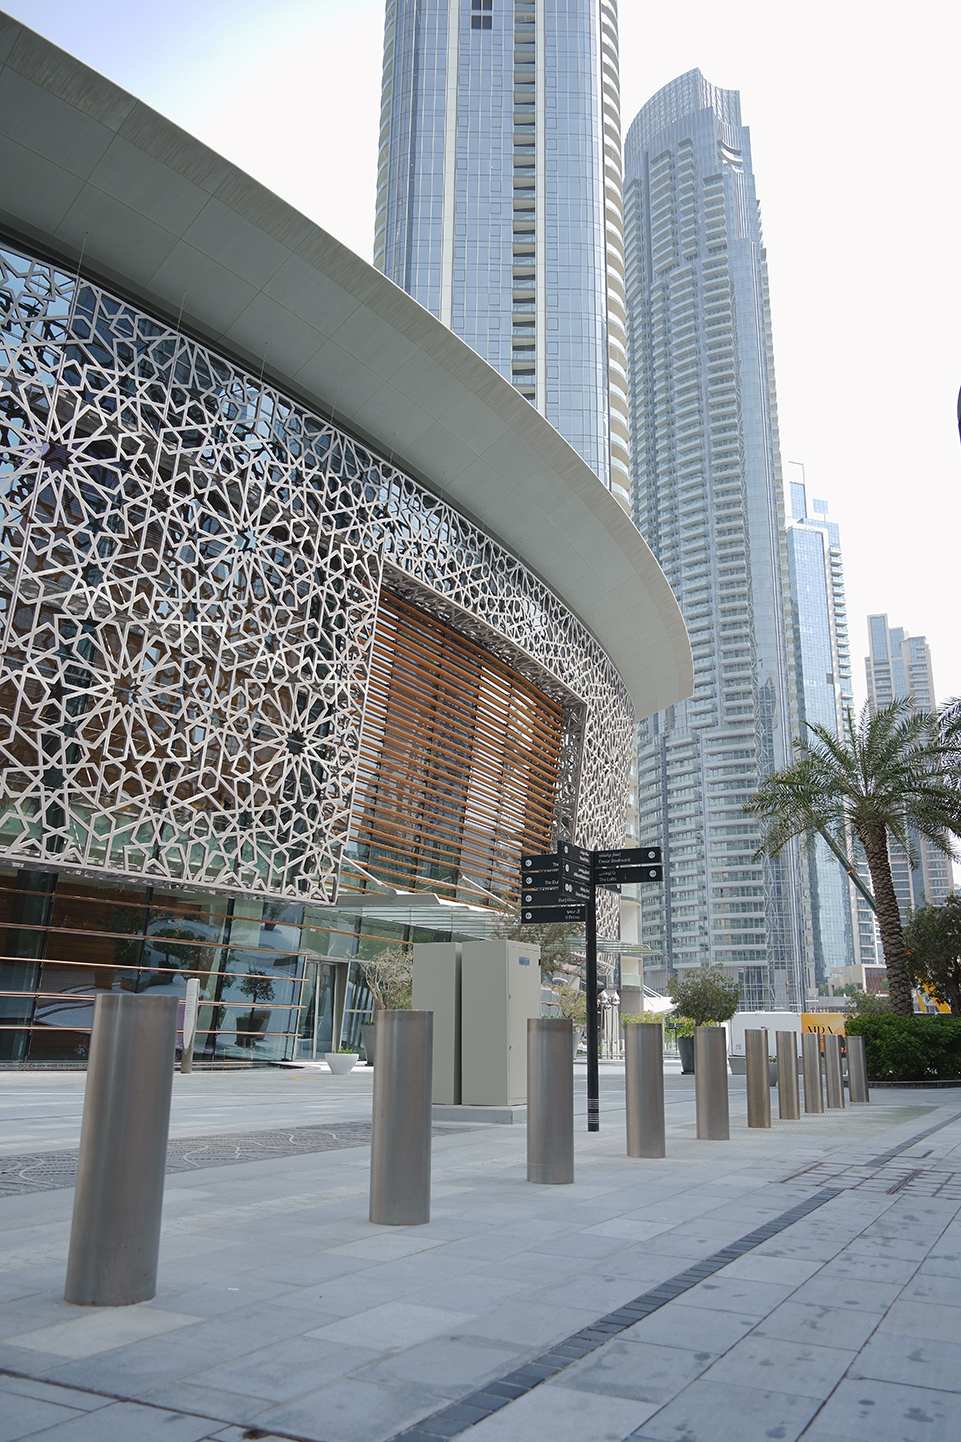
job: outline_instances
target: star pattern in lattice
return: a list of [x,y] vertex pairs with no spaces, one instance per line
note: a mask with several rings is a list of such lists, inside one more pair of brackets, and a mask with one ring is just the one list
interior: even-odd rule
[[531,677],[565,704],[567,723],[557,831],[602,846],[620,841],[633,721],[628,696],[601,648],[545,585],[505,550],[403,472],[230,362],[94,285],[8,249],[0,253],[0,508],[4,533],[0,563],[0,767],[3,777],[0,855],[15,862],[320,902],[332,900],[348,834],[370,652],[382,575]]

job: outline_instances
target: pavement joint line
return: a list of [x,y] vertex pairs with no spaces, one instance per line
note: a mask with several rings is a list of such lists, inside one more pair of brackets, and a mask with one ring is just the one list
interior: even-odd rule
[[[487,1416],[507,1402],[521,1397],[663,1306],[735,1260],[842,1194],[843,1189],[823,1189],[787,1210],[768,1223],[611,1312],[497,1380],[489,1383],[389,1438],[387,1442],[438,1442],[438,1438],[452,1438],[467,1430],[482,1418],[471,1421],[459,1420],[454,1414],[458,1408],[471,1408]],[[511,1390],[512,1396],[503,1398],[496,1390],[501,1387]],[[704,1270],[705,1263],[715,1264],[707,1274]],[[497,1400],[494,1406],[489,1399],[492,1392]]]
[[[821,1189],[764,1224],[620,1307],[506,1374],[489,1382],[390,1437],[385,1442],[435,1442],[462,1434],[479,1421],[526,1394],[705,1279],[842,1194],[846,1188],[829,1186]],[[66,1393],[75,1392],[211,1423],[211,1433],[230,1425],[247,1426],[251,1435],[291,1442],[318,1442],[318,1438],[271,1427],[268,1418],[244,1424],[231,1424],[224,1419],[135,1396],[95,1388],[75,1382],[66,1383],[0,1365],[0,1376],[52,1386]],[[880,1167],[961,1118],[961,1110],[861,1166]],[[264,1128],[287,1135],[300,1130],[344,1131],[358,1125],[352,1121],[302,1128]],[[478,1130],[476,1125],[439,1124],[434,1131],[453,1132]],[[216,1141],[240,1140],[253,1135],[249,1132],[217,1135]],[[194,1142],[211,1143],[215,1137],[177,1138],[179,1147]],[[245,1157],[236,1161],[251,1161],[259,1158]],[[799,1174],[785,1180],[800,1180]],[[307,1150],[299,1147],[291,1155]]]
[[147,1398],[123,1394],[92,1387],[73,1381],[68,1383],[47,1377],[37,1376],[27,1372],[0,1365],[0,1377],[9,1377],[17,1380],[42,1384],[49,1387],[107,1399],[112,1402],[130,1404],[211,1423],[211,1434],[215,1429],[221,1431],[230,1426],[244,1427],[265,1438],[279,1438],[286,1442],[318,1442],[317,1438],[281,1430],[262,1428],[256,1423],[231,1423],[221,1418],[193,1410],[188,1411],[166,1403],[155,1402]]
[[[787,1210],[763,1228],[763,1237],[756,1230],[735,1244],[750,1243],[732,1257],[726,1247],[604,1316],[503,1376],[488,1383],[391,1437],[386,1442],[433,1442],[461,1434],[502,1407],[523,1396],[702,1281],[704,1263],[720,1259],[713,1271],[720,1270],[740,1255],[782,1231],[841,1194],[840,1190],[822,1190]],[[94,1396],[210,1422],[220,1428],[232,1425],[219,1418],[138,1397],[90,1387],[76,1382],[66,1383],[0,1365],[0,1375]],[[256,1421],[247,1425],[252,1432],[289,1442],[319,1442],[317,1439],[271,1427],[266,1416],[262,1425]],[[467,1420],[461,1409],[467,1409],[478,1414]]]
[[915,1135],[907,1141],[872,1159],[862,1165],[874,1167],[880,1167],[955,1121],[961,1120],[961,1110],[943,1121],[930,1128]]
[[[817,1409],[814,1414],[809,1420],[803,1429],[799,1437],[798,1442],[803,1442],[803,1438],[810,1433],[817,1435],[818,1431],[817,1423],[820,1417],[829,1403],[834,1397],[844,1382],[851,1380],[850,1375],[851,1367],[848,1366],[827,1394],[820,1402]],[[919,1397],[928,1394],[931,1389],[920,1384],[908,1383],[903,1385],[910,1387],[916,1386]],[[952,1224],[949,1220],[942,1228],[931,1249],[943,1238],[945,1233]],[[631,1442],[631,1438],[641,1438],[641,1428],[638,1428],[626,1438],[622,1442]],[[875,1337],[880,1327],[881,1321],[875,1327],[871,1334],[871,1338]],[[905,1283],[898,1295],[898,1300],[905,1289],[909,1283]],[[955,1117],[948,1120],[955,1120]],[[946,1122],[941,1125],[947,1125]],[[641,1425],[645,1427],[646,1423]],[[867,1345],[866,1341],[863,1345]]]

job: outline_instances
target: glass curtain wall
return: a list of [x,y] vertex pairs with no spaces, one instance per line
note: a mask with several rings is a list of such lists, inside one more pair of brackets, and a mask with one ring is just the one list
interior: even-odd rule
[[195,1057],[198,1063],[262,1063],[322,1054],[341,1042],[338,1021],[342,1020],[344,1044],[360,1043],[359,1025],[370,1016],[371,1002],[359,964],[394,944],[462,939],[450,929],[405,925],[342,911],[306,908],[285,902],[216,897],[84,881],[73,876],[0,869],[0,1063],[82,1063],[87,1057],[96,996],[117,991],[185,996],[187,980],[195,976],[201,985]]
[[639,730],[638,801],[640,836],[661,843],[670,887],[643,889],[643,937],[653,950],[646,971],[653,987],[663,990],[671,973],[709,961],[722,963],[740,978],[745,1007],[800,1007],[804,997],[807,904],[798,856],[791,847],[771,863],[757,862],[758,824],[742,811],[762,777],[791,759],[797,704],[786,620],[788,585],[768,284],[747,128],[741,124],[739,94],[713,86],[695,69],[663,88],[641,111],[628,133],[625,161],[625,225],[627,249],[635,522],[648,540],[678,598],[692,643],[696,684],[693,697],[644,722]]
[[[574,6],[559,0],[387,0],[380,155],[374,264],[464,339],[536,406],[626,504],[629,496],[624,337],[616,0],[593,0]],[[609,335],[608,292],[615,298]],[[610,400],[609,369],[617,384]],[[608,404],[616,413],[612,431]]]

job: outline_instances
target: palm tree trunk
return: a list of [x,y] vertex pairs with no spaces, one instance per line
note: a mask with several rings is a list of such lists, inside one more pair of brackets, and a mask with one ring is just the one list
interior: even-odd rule
[[879,838],[858,833],[867,858],[877,910],[877,919],[881,937],[889,985],[889,993],[893,1012],[904,1015],[913,1014],[913,999],[907,964],[900,913],[894,888],[887,845],[887,832],[883,827]]

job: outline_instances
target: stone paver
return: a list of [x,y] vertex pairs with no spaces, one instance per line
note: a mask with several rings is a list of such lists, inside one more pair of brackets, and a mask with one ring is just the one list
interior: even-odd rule
[[[694,1138],[691,1079],[667,1075],[668,1159],[638,1163],[624,1157],[620,1075],[611,1067],[602,1074],[602,1133],[576,1133],[577,1179],[572,1187],[531,1187],[526,1183],[523,1126],[477,1128],[434,1138],[433,1221],[421,1228],[380,1228],[367,1222],[368,1152],[362,1147],[207,1168],[168,1177],[159,1293],[154,1302],[108,1312],[70,1307],[61,1300],[72,1194],[69,1190],[0,1199],[0,1405],[0,1442],[43,1436],[68,1442],[239,1441],[248,1433],[321,1442],[385,1442],[408,1429],[408,1442],[458,1435],[472,1442],[681,1442],[809,1441],[954,1442],[961,1428],[961,1203],[915,1190],[889,1190],[879,1159],[889,1154],[898,1177],[930,1165],[961,1170],[961,1128],[954,1096],[885,1092],[869,1107],[750,1133],[745,1126],[743,1083],[732,1078],[732,1141],[705,1145]],[[177,1078],[173,1124],[181,1137],[366,1120],[370,1109],[370,1073],[344,1079],[279,1072],[242,1072]],[[0,1154],[76,1146],[83,1077],[0,1074]],[[823,1193],[820,1175],[842,1176],[841,1191]]]
[[957,1399],[945,1393],[921,1387],[874,1380],[845,1380],[840,1384],[817,1417],[815,1427],[805,1435],[805,1442],[822,1442],[826,1439],[844,1438],[848,1442],[951,1442],[958,1437]]

